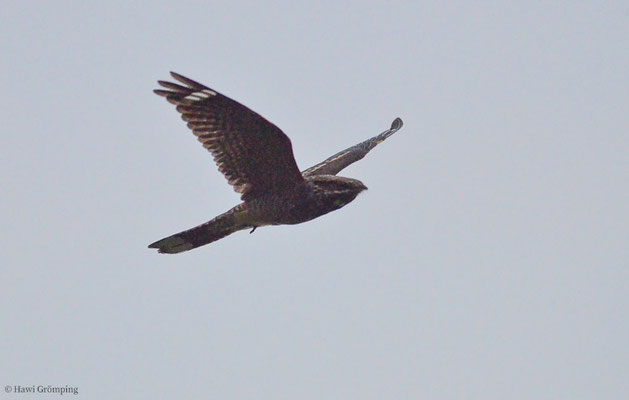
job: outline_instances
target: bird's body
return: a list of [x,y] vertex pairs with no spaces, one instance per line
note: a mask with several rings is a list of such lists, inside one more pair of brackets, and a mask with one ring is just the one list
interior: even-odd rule
[[267,225],[296,224],[308,221],[340,208],[352,201],[359,193],[367,188],[359,180],[328,175],[317,175],[319,176],[305,177],[304,182],[296,185],[288,192],[266,194],[242,204],[247,211],[247,216],[244,220],[248,221],[252,227]]
[[366,155],[372,148],[395,132],[403,125],[399,118],[394,121],[391,128],[383,133],[357,145],[349,148],[302,172],[297,169],[289,139],[281,130],[251,110],[211,89],[175,73],[171,73],[173,77],[187,86],[160,81],[161,85],[171,90],[155,90],[155,92],[177,105],[177,109],[204,146],[212,153],[221,171],[236,191],[242,194],[243,202],[206,223],[160,240],[148,246],[158,249],[160,253],[177,253],[195,248],[222,238],[236,231],[268,225],[295,224],[305,222],[340,208],[354,200],[359,193],[367,188],[363,183],[355,179],[335,176],[337,172]]

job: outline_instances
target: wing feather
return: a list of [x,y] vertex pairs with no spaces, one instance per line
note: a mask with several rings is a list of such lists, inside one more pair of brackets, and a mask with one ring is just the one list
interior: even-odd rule
[[362,158],[377,145],[395,133],[403,126],[403,122],[400,118],[396,118],[389,129],[380,134],[358,144],[348,148],[307,169],[302,172],[303,176],[324,175],[335,175],[343,169]]
[[169,90],[157,89],[153,92],[164,97],[171,103],[176,105],[176,109],[201,143],[212,155],[220,171],[245,201],[264,193],[283,190],[304,181],[295,161],[290,140],[279,128],[245,106],[197,82],[171,71],[171,76],[181,84],[158,80],[159,85]]

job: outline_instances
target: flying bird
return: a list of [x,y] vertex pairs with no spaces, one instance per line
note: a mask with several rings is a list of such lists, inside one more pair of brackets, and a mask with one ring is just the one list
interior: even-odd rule
[[197,138],[212,155],[219,169],[236,192],[240,194],[242,202],[226,212],[203,224],[167,237],[148,245],[162,253],[180,253],[218,240],[239,230],[252,229],[267,225],[296,224],[308,221],[338,209],[353,201],[360,192],[368,188],[357,179],[335,176],[339,171],[364,157],[370,150],[400,129],[403,123],[399,117],[395,119],[390,128],[380,134],[340,152],[300,173],[294,157],[290,140],[278,127],[248,108],[210,88],[171,71],[172,77],[180,83],[158,81],[159,85],[168,90],[158,89],[153,91],[176,106],[177,110]]

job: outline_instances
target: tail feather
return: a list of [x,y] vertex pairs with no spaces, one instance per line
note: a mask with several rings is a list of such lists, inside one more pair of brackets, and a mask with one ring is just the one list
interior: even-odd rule
[[162,239],[151,244],[147,247],[158,249],[158,253],[163,253],[174,254],[189,250],[218,240],[235,232],[246,228],[246,226],[237,226],[235,214],[231,210],[205,223],[193,228],[178,233]]

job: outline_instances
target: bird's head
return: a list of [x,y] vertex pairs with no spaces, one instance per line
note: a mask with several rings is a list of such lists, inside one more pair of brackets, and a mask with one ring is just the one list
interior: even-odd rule
[[367,188],[362,182],[356,179],[341,177],[330,175],[318,175],[307,178],[313,186],[315,195],[320,207],[324,208],[326,213],[341,208],[355,199],[358,194]]

